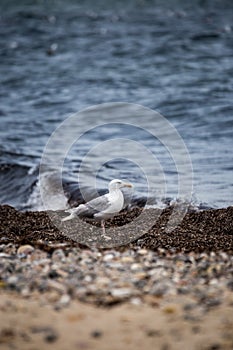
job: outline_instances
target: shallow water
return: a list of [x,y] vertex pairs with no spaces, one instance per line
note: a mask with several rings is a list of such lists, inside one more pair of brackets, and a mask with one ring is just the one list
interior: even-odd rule
[[[118,101],[141,104],[159,112],[176,128],[186,144],[193,164],[194,186],[193,202],[215,207],[225,207],[232,204],[233,185],[232,181],[233,159],[232,153],[233,139],[233,26],[233,6],[230,1],[199,1],[189,3],[182,1],[134,1],[122,2],[102,1],[97,4],[93,1],[78,3],[74,1],[61,2],[25,1],[22,6],[13,1],[1,1],[0,8],[0,119],[1,123],[0,168],[0,201],[21,208],[40,209],[38,185],[38,169],[42,153],[50,135],[68,115],[95,104]],[[164,199],[177,197],[177,171],[161,145],[151,140],[148,134],[122,128],[117,129],[98,129],[87,135],[70,154],[65,164],[64,179],[65,184],[76,181],[82,157],[95,142],[101,142],[112,133],[116,136],[132,135],[158,156],[166,178],[167,188]],[[140,169],[130,161],[126,161],[120,156],[102,165],[97,174],[97,188],[105,188],[112,177],[123,177],[134,183],[137,197],[148,195],[146,178]],[[91,167],[86,180],[94,177]],[[126,122],[134,123],[133,119],[128,116]],[[69,191],[74,191],[75,185],[69,185]],[[88,129],[92,125],[79,125]],[[109,116],[111,123],[114,113]]]

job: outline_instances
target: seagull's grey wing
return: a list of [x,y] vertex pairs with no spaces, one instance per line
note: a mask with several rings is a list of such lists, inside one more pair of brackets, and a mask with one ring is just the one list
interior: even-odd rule
[[81,208],[77,211],[77,215],[80,217],[84,217],[92,219],[95,218],[95,215],[101,212],[106,210],[110,205],[111,204],[109,200],[107,195],[103,195],[103,196],[96,198],[85,204],[78,207]]
[[66,221],[71,220],[76,217],[94,219],[96,219],[101,212],[108,210],[111,204],[110,200],[109,202],[108,194],[107,194],[100,197],[94,199],[84,204],[79,205],[77,208],[73,208],[66,211],[70,213],[70,215],[69,216],[62,219],[62,221]]

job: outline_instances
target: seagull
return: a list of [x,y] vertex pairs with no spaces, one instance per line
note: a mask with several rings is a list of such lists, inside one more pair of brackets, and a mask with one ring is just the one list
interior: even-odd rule
[[127,187],[132,188],[132,184],[124,182],[118,179],[115,179],[110,182],[108,188],[110,193],[101,196],[90,201],[85,204],[82,204],[75,208],[70,209],[65,212],[70,212],[70,215],[62,219],[62,221],[66,221],[71,220],[77,216],[81,218],[86,218],[95,220],[101,222],[101,226],[104,234],[105,234],[105,220],[113,217],[119,213],[123,209],[124,205],[124,197],[121,188]]

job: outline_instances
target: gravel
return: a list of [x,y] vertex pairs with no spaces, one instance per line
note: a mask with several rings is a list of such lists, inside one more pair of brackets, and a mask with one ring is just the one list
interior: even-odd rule
[[[57,309],[68,306],[72,300],[78,300],[103,306],[109,306],[128,301],[136,306],[145,303],[155,306],[161,298],[177,295],[187,295],[193,297],[193,305],[185,309],[188,318],[197,317],[193,312],[194,305],[197,311],[200,307],[203,312],[220,305],[226,294],[232,293],[233,287],[233,237],[232,233],[233,221],[233,208],[188,213],[180,226],[176,228],[172,233],[168,234],[163,231],[164,223],[167,219],[169,212],[169,208],[165,209],[151,230],[139,239],[125,246],[109,249],[90,248],[68,239],[53,226],[45,212],[19,212],[9,206],[0,206],[1,227],[0,234],[0,290],[11,291],[15,292],[26,298],[35,296],[43,302],[49,302]],[[124,220],[125,213],[120,219]]]

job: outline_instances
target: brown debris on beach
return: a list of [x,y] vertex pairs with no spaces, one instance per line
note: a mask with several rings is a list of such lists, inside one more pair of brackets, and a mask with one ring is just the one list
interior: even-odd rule
[[[173,208],[169,207],[163,210],[159,209],[150,209],[150,217],[155,217],[154,223],[148,231],[140,237],[133,239],[133,232],[130,247],[139,246],[147,249],[154,250],[161,248],[167,250],[187,252],[211,252],[224,251],[233,252],[233,207],[229,207],[225,209],[216,209],[194,212],[188,212],[181,223],[170,232],[166,233],[166,225],[172,213]],[[49,242],[60,244],[65,243],[71,246],[81,246],[78,241],[73,241],[70,236],[63,233],[53,224],[47,212],[20,212],[7,205],[0,206],[0,243],[13,243],[17,245],[27,244],[31,244],[44,249],[49,249]],[[133,219],[140,214],[141,209],[136,208],[131,211],[122,213],[107,223],[107,227],[118,227]],[[86,234],[85,230],[80,236],[80,241],[86,241]],[[72,226],[73,222],[68,223]]]

